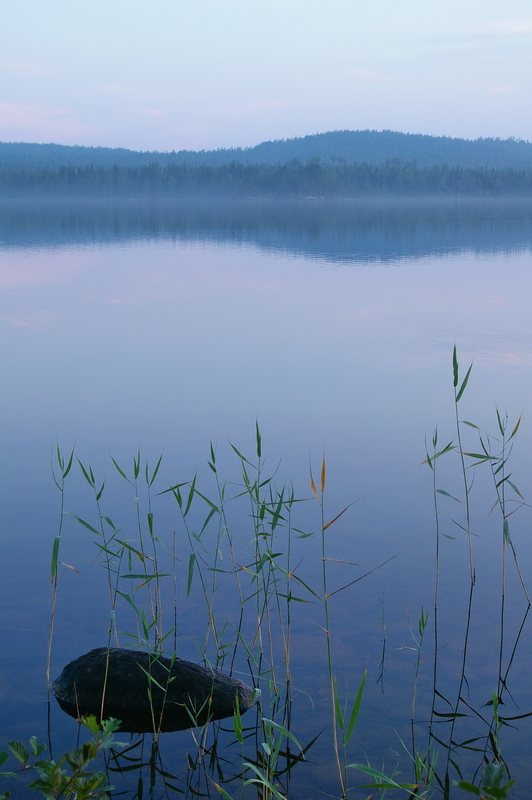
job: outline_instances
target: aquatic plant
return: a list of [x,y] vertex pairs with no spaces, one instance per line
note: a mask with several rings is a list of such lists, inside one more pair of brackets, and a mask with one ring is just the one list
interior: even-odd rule
[[[70,800],[105,800],[113,788],[109,785],[107,776],[103,771],[92,772],[87,769],[104,750],[121,746],[114,736],[120,725],[119,720],[109,719],[98,725],[95,717],[86,717],[79,720],[92,734],[91,739],[73,751],[65,754],[57,761],[41,758],[46,749],[46,744],[38,741],[35,736],[29,739],[30,751],[20,742],[8,742],[8,749],[20,766],[9,772],[0,773],[4,777],[16,777],[21,773],[36,772],[39,776],[29,784],[29,788],[38,791],[48,800],[63,798]],[[7,762],[8,753],[0,752],[0,767]],[[0,794],[0,800],[6,800],[14,793],[7,791]]]
[[[321,731],[308,731],[303,742],[294,717],[294,666],[293,635],[296,612],[312,612],[313,623],[322,629],[325,658],[323,685],[327,687],[330,718],[330,761],[335,767],[338,797],[347,798],[357,789],[406,793],[412,798],[453,798],[460,789],[484,798],[506,797],[513,784],[503,750],[503,729],[530,714],[501,715],[502,698],[509,695],[509,676],[531,602],[510,531],[511,516],[525,504],[508,465],[521,417],[511,426],[506,414],[496,411],[497,431],[494,435],[462,417],[461,408],[473,366],[461,376],[456,347],[452,359],[454,430],[441,446],[438,428],[427,443],[424,463],[430,469],[434,514],[435,581],[432,607],[420,609],[417,625],[411,626],[412,643],[405,647],[413,652],[410,735],[399,741],[403,756],[379,767],[352,759],[364,753],[364,728],[357,729],[368,679],[383,681],[386,656],[386,619],[382,597],[383,645],[379,674],[363,671],[351,687],[340,685],[336,657],[333,601],[389,561],[389,557],[367,570],[351,564],[352,576],[336,587],[330,570],[338,560],[331,552],[330,532],[340,519],[345,520],[350,505],[328,511],[326,460],[321,458],[318,481],[310,468],[310,496],[299,497],[291,484],[276,486],[276,470],[267,473],[260,427],[256,425],[253,457],[231,443],[239,474],[237,479],[222,478],[216,448],[210,443],[207,462],[215,491],[205,490],[198,474],[180,476],[160,487],[162,455],[151,466],[138,450],[129,468],[112,458],[112,470],[131,492],[134,513],[125,524],[116,524],[106,507],[111,503],[108,480],[97,479],[91,466],[78,459],[81,475],[93,494],[94,517],[70,516],[88,532],[97,549],[109,595],[107,648],[125,644],[148,652],[155,663],[167,651],[176,659],[179,647],[178,631],[188,603],[202,600],[204,625],[197,649],[203,664],[246,677],[258,698],[252,723],[243,719],[237,702],[231,727],[212,722],[191,728],[193,753],[187,752],[187,779],[183,781],[162,762],[159,721],[153,713],[153,736],[148,760],[143,755],[145,743],[133,743],[121,750],[106,744],[106,773],[137,774],[140,786],[146,769],[152,790],[159,779],[167,790],[210,796],[213,791],[228,800],[254,792],[262,799],[290,797],[292,776],[306,765],[318,746]],[[502,536],[498,672],[493,678],[494,691],[481,708],[473,707],[466,693],[476,580],[474,543],[475,523],[471,502],[474,471],[487,468],[495,491],[492,512],[500,515]],[[462,536],[466,543],[469,589],[464,610],[461,658],[452,681],[442,682],[439,659],[443,646],[441,627],[442,545]],[[73,478],[74,452],[65,457],[58,446],[54,456],[54,478],[61,495],[60,525],[52,552],[52,606],[49,653],[51,649],[61,572],[60,553],[67,507],[65,481]],[[510,640],[506,625],[507,553],[511,553],[526,607],[517,636]],[[461,489],[440,488],[440,464],[454,459]],[[319,580],[305,572],[299,556],[305,546],[319,559]],[[317,506],[313,529],[296,527],[298,510],[310,504]],[[178,516],[169,536],[161,522],[161,503],[167,513],[172,502]],[[351,787],[353,768],[369,776],[371,782]],[[430,698],[421,684],[427,670],[431,681]],[[419,717],[420,700],[429,708],[428,718]],[[463,769],[473,769],[470,783],[464,779]],[[477,438],[471,446],[465,442],[465,432]],[[191,725],[198,722],[191,707]],[[93,790],[108,791],[103,783]],[[447,515],[447,507],[460,510]]]

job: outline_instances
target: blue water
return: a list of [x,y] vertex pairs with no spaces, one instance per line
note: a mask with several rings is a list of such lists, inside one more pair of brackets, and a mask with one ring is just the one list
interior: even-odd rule
[[[198,474],[206,493],[214,490],[207,461],[212,440],[223,472],[237,483],[240,474],[229,440],[252,459],[255,447],[255,421],[260,421],[267,469],[277,470],[276,482],[293,481],[297,495],[311,499],[297,510],[297,528],[317,532],[320,512],[309,488],[309,461],[317,477],[323,453],[327,460],[327,518],[358,500],[329,530],[328,556],[361,565],[358,569],[330,562],[332,589],[394,557],[373,574],[331,600],[338,684],[354,690],[367,667],[368,690],[350,760],[401,769],[408,780],[408,761],[397,734],[408,738],[415,656],[413,637],[421,607],[432,610],[434,586],[434,522],[431,472],[425,464],[425,440],[438,424],[442,446],[454,439],[452,349],[456,342],[462,378],[471,361],[475,364],[459,410],[463,418],[497,434],[496,406],[514,422],[525,411],[511,460],[512,479],[527,501],[530,489],[530,401],[532,385],[532,205],[410,204],[300,204],[237,206],[25,206],[4,208],[0,228],[2,423],[2,578],[0,680],[3,725],[0,743],[47,733],[45,668],[50,604],[49,560],[60,512],[60,494],[53,484],[49,460],[56,444],[93,466],[99,480],[106,479],[105,511],[135,537],[135,497],[113,467],[109,456],[128,466],[139,447],[152,466],[164,450],[158,490]],[[476,576],[474,619],[468,673],[470,704],[479,712],[497,686],[501,527],[487,464],[470,471]],[[290,797],[305,799],[315,787],[338,796],[332,766],[321,611],[311,604],[294,611],[293,670],[296,733],[309,739],[325,727],[311,763],[295,770]],[[62,558],[70,566],[61,582],[52,658],[52,678],[71,659],[106,642],[107,596],[88,531],[67,517]],[[440,659],[442,686],[454,687],[461,654],[469,580],[466,536],[448,517],[463,521],[463,506],[440,494],[443,538]],[[505,710],[510,717],[532,711],[528,677],[530,631],[526,626],[514,658]],[[504,756],[524,785],[531,723],[524,718],[501,735]],[[198,660],[196,643],[205,623],[197,597],[180,611],[178,655]],[[95,522],[90,490],[76,464],[66,483],[66,510]],[[511,517],[511,530],[525,582],[531,579],[530,512],[525,506]],[[526,604],[514,571],[509,567],[507,662]],[[319,583],[320,556],[316,536],[293,545],[309,582]],[[427,634],[416,715],[423,721],[430,710],[431,641]],[[463,499],[458,456],[442,458],[438,487]],[[52,706],[52,729],[58,749],[74,746],[77,725]],[[165,496],[155,500],[160,530],[170,535],[179,523],[175,509]],[[170,754],[189,746],[189,733],[163,736]],[[377,683],[383,641],[382,611],[386,622],[385,694]],[[478,452],[477,431],[463,427],[468,450]],[[219,597],[219,613],[236,614],[230,597]],[[250,521],[238,510],[233,524],[245,534]]]

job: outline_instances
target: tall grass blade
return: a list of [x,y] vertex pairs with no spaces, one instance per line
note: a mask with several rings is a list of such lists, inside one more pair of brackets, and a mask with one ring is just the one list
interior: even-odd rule
[[189,597],[192,585],[195,564],[196,562],[196,555],[192,552],[189,557],[188,573],[187,584],[187,590],[186,594],[187,598]]
[[93,533],[99,536],[101,536],[101,532],[99,531],[87,522],[74,514],[70,512],[68,512],[71,517],[72,517],[83,526],[89,530]]
[[51,566],[51,581],[54,582],[57,576],[58,561],[61,537],[58,534],[54,539],[52,551]]
[[344,745],[347,745],[355,729],[359,714],[367,675],[367,671],[366,669],[361,680],[353,706],[347,727],[344,734]]
[[516,434],[520,426],[522,418],[522,415],[520,415],[514,428],[509,438],[509,440],[513,438]]
[[113,457],[111,457],[111,459],[116,469],[121,476],[129,483],[131,483],[131,482]]
[[377,788],[384,790],[393,788],[411,791],[418,788],[418,784],[406,783],[399,783],[387,776],[382,772],[365,765],[359,764],[349,764],[348,767],[356,769],[359,771],[369,775],[377,781],[376,783],[359,785],[359,788]]
[[146,477],[149,488],[152,486],[155,480],[160,468],[163,457],[162,453],[159,458],[150,479],[148,476],[148,463],[146,463]]
[[462,396],[466,388],[472,369],[473,364],[471,364],[468,370],[459,390],[456,396],[456,401],[454,402],[458,403]]

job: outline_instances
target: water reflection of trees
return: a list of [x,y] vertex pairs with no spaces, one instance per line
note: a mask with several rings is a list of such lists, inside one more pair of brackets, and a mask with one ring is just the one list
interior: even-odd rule
[[519,201],[409,200],[310,201],[267,200],[263,201],[172,201],[156,203],[131,200],[123,202],[70,200],[63,202],[57,200],[3,203],[0,218],[0,241],[3,246],[31,247],[42,246],[68,246],[141,240],[198,242],[256,246],[263,249],[292,253],[333,262],[391,260],[399,258],[442,254],[467,250],[481,253],[518,251],[530,248],[532,240],[532,203],[525,200]]

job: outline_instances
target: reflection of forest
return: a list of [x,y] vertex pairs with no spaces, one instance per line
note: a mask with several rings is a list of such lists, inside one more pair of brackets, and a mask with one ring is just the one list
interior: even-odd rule
[[484,253],[522,251],[530,248],[532,241],[532,201],[401,200],[379,201],[284,201],[274,200],[252,201],[169,201],[157,203],[127,200],[116,203],[109,201],[36,201],[30,202],[3,202],[0,217],[0,245],[6,247],[55,247],[141,240],[199,241],[233,245],[244,244],[327,261],[386,261],[407,257],[419,257],[464,251]]

